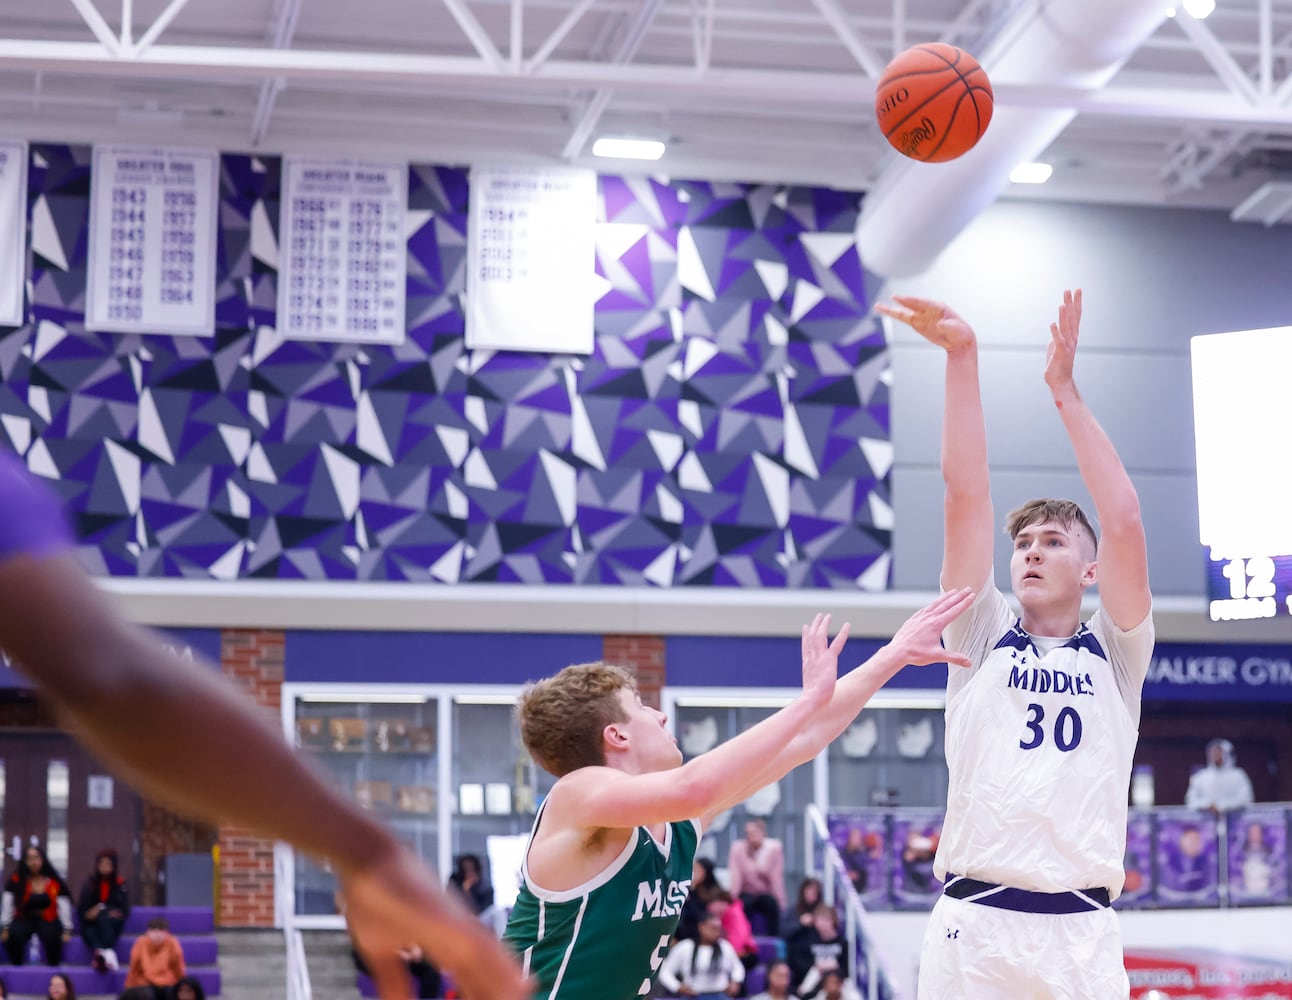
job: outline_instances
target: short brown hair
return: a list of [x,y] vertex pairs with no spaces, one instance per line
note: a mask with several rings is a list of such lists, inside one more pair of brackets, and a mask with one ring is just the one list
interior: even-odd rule
[[1098,543],[1098,536],[1091,522],[1081,507],[1075,502],[1068,500],[1043,498],[1029,501],[1008,514],[1005,527],[1006,534],[1013,540],[1023,529],[1032,525],[1048,522],[1058,523],[1071,530],[1075,527],[1083,528],[1088,534],[1097,553]]
[[598,662],[567,666],[556,675],[529,685],[518,702],[517,715],[523,743],[534,760],[549,773],[559,777],[585,766],[605,765],[602,731],[609,724],[626,721],[617,695],[621,689],[636,690],[635,680],[625,668]]

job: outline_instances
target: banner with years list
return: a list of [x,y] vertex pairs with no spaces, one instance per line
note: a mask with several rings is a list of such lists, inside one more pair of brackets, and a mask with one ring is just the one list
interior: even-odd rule
[[589,354],[593,351],[596,258],[597,178],[592,170],[536,166],[499,167],[474,166],[470,176],[466,342],[468,348]]
[[90,330],[130,333],[212,336],[215,324],[215,257],[217,241],[217,188],[220,160],[218,152],[131,146],[95,146],[92,161],[86,323]]
[[280,264],[277,306],[277,330],[284,338],[400,345],[406,337],[405,306],[407,248],[404,234],[408,185],[406,164],[345,159],[321,159],[291,156],[284,158]]

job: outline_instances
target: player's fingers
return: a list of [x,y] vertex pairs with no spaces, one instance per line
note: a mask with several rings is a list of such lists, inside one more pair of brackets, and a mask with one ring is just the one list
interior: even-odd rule
[[850,623],[844,623],[839,632],[830,646],[830,650],[833,655],[837,657],[841,652],[850,634]]
[[946,662],[950,665],[962,667],[967,669],[972,665],[969,657],[961,653],[948,651],[944,651],[943,656]]

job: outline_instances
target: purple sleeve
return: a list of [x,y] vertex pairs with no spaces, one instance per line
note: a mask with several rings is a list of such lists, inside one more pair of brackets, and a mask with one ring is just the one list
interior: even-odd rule
[[48,556],[70,548],[73,542],[58,496],[28,471],[22,461],[9,452],[0,449],[0,561],[24,554],[40,557]]

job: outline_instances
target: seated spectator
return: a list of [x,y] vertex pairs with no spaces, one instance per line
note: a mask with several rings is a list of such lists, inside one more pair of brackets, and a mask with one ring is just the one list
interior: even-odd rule
[[783,848],[780,840],[766,837],[766,822],[761,819],[751,819],[745,825],[745,839],[734,841],[730,849],[728,867],[729,888],[732,895],[741,901],[748,916],[761,927],[760,933],[773,935],[778,932],[782,912],[786,904]]
[[11,964],[21,966],[25,962],[28,943],[34,935],[38,937],[43,947],[47,965],[61,965],[64,942],[69,939],[72,922],[72,908],[70,891],[41,848],[33,844],[27,847],[21,863],[6,882],[0,904],[0,938],[4,942]]
[[745,975],[744,967],[732,946],[723,938],[721,921],[716,915],[708,914],[700,921],[697,940],[685,939],[677,942],[668,953],[660,969],[659,983],[672,994],[709,1000],[723,1000],[727,997],[739,996]]
[[825,973],[838,970],[845,977],[850,976],[850,963],[846,943],[838,932],[838,916],[833,906],[822,903],[814,911],[812,925],[800,928],[787,942],[787,958],[791,971],[792,990],[799,996],[806,999],[818,996]]
[[745,915],[741,901],[725,891],[720,891],[708,905],[707,912],[717,916],[721,920],[723,938],[733,947],[746,970],[752,969],[758,962],[758,953],[757,944],[749,921]]
[[167,920],[163,917],[154,917],[148,921],[146,933],[136,940],[131,950],[128,972],[121,1000],[170,1000],[173,987],[187,974],[181,944],[170,932]]
[[455,869],[449,880],[449,888],[456,891],[471,911],[500,936],[505,928],[505,915],[495,904],[494,888],[484,876],[482,862],[477,855],[468,853],[459,856],[455,861]]
[[124,881],[119,875],[117,853],[111,848],[100,851],[96,857],[95,870],[86,880],[82,888],[77,905],[80,933],[92,955],[92,966],[98,971],[115,970],[120,965],[115,949],[131,907]]
[[172,995],[174,1000],[206,1000],[204,989],[199,980],[190,976],[185,976],[176,983]]
[[782,960],[776,960],[769,964],[766,973],[766,989],[751,1000],[787,1000],[791,997],[790,988],[790,972],[788,964]]
[[73,984],[67,976],[61,973],[55,973],[51,978],[47,988],[46,1000],[76,1000],[76,992]]
[[822,978],[822,987],[818,996],[819,1000],[861,1000],[860,993],[854,983],[836,970],[826,973]]
[[716,877],[714,861],[705,857],[696,857],[693,862],[693,875],[690,891],[682,906],[678,924],[674,934],[675,940],[687,939],[694,940],[698,937],[698,926],[703,916],[707,913],[709,904],[724,892]]
[[1214,813],[1226,812],[1252,804],[1254,797],[1251,781],[1244,769],[1237,765],[1233,746],[1230,741],[1222,739],[1212,739],[1206,747],[1207,766],[1191,774],[1184,804],[1190,808],[1210,810]]
[[805,877],[799,885],[795,907],[782,921],[780,936],[785,939],[789,938],[794,931],[812,924],[814,911],[823,900],[823,886],[820,880],[814,877]]

